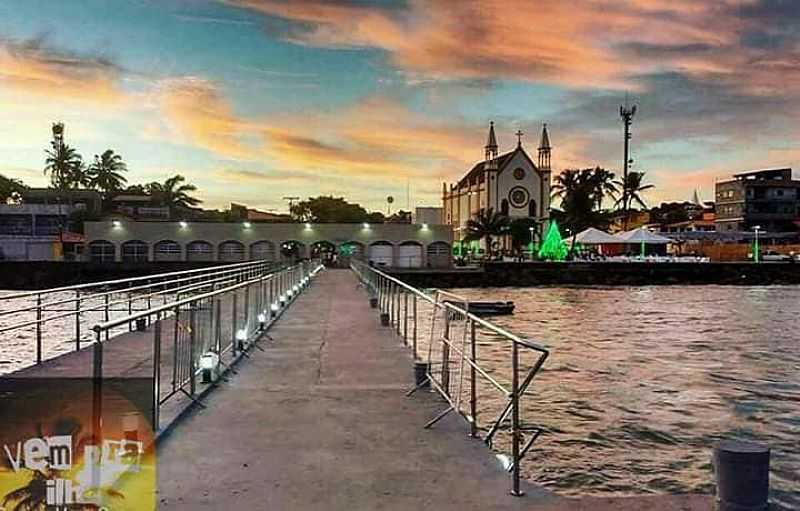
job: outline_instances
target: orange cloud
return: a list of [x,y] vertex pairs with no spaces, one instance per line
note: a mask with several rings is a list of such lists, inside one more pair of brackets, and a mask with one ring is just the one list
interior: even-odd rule
[[0,86],[10,88],[17,92],[61,99],[67,99],[108,104],[125,102],[125,94],[119,89],[118,82],[120,69],[112,63],[102,58],[79,56],[46,48],[41,40],[34,40],[20,43],[9,40],[0,42]]
[[[457,2],[446,0],[411,0],[406,8],[391,8],[315,0],[292,2],[281,0],[225,0],[229,4],[296,22],[297,26],[286,38],[292,41],[315,46],[371,47],[386,50],[395,64],[406,71],[444,79],[505,78],[563,84],[579,87],[601,86],[636,88],[630,76],[664,68],[727,72],[726,59],[694,57],[678,51],[655,60],[648,58],[622,58],[617,47],[632,43],[661,46],[702,44],[714,48],[734,50],[743,24],[731,14],[730,7],[750,2],[746,0],[727,0],[711,3],[682,0],[578,0],[573,2],[516,0],[468,0]],[[725,55],[728,61],[734,52]]]
[[167,120],[178,135],[192,143],[226,157],[237,159],[253,159],[257,154],[242,141],[244,136],[254,128],[249,123],[237,117],[212,82],[198,78],[188,77],[177,79],[170,79],[163,82],[159,96],[162,108]]

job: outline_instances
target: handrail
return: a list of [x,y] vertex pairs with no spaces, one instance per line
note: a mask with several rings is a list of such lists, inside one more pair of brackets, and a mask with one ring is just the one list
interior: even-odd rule
[[[520,415],[521,400],[529,389],[534,378],[550,355],[549,349],[536,341],[522,338],[493,323],[470,312],[468,299],[444,290],[434,289],[433,296],[358,260],[352,260],[350,266],[370,293],[372,306],[380,309],[382,325],[391,327],[408,345],[409,300],[411,296],[411,323],[415,364],[424,370],[424,379],[417,374],[417,387],[408,393],[410,395],[423,385],[430,385],[444,400],[449,407],[427,423],[425,427],[431,427],[451,412],[457,413],[468,422],[471,436],[478,437],[478,393],[476,389],[478,375],[501,393],[506,402],[498,416],[491,422],[483,438],[484,442],[491,447],[500,431],[511,430],[511,457],[505,468],[512,474],[512,495],[523,495],[520,486],[520,469],[521,461],[542,432],[541,428],[523,425]],[[477,355],[477,330],[490,332],[510,344],[511,378],[510,386],[505,386],[480,365]],[[420,360],[417,353],[418,298],[431,306],[430,335],[426,359]],[[536,359],[520,382],[519,351],[521,347],[537,354]],[[465,410],[462,401],[466,373],[468,373],[469,410]],[[451,379],[454,375],[456,379],[455,397],[451,392]],[[436,321],[441,314],[441,331],[436,331]],[[523,446],[523,434],[529,435]],[[455,331],[461,322],[464,329]],[[458,298],[442,301],[442,297]],[[434,345],[438,348],[434,358]]]
[[[465,310],[453,304],[442,302],[441,304],[451,309],[455,312],[462,314],[483,327],[500,335],[508,337],[515,342],[523,345],[529,348],[542,352],[549,352],[548,348],[541,344],[536,342],[524,339]],[[404,282],[373,267],[367,266],[369,270],[382,277],[396,284],[432,304],[435,304],[435,299],[428,294]],[[433,292],[437,292],[458,298],[463,302],[463,298],[448,291],[437,288],[433,288]],[[364,263],[355,261],[351,264],[358,265],[364,265]]]
[[0,301],[22,298],[57,292],[68,291],[83,289],[94,287],[100,287],[130,282],[195,273],[206,271],[222,267],[231,268],[245,266],[253,266],[267,262],[265,261],[247,261],[245,262],[208,266],[200,268],[155,274],[151,275],[86,283],[45,289],[0,296]]

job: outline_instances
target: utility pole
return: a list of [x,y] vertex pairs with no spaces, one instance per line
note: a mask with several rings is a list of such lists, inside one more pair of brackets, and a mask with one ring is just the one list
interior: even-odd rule
[[624,124],[624,155],[623,178],[623,194],[622,201],[624,212],[624,230],[628,229],[629,214],[628,211],[628,170],[630,161],[629,156],[629,142],[632,136],[630,130],[633,118],[637,110],[636,105],[628,106],[627,96],[625,105],[620,106],[620,115]]

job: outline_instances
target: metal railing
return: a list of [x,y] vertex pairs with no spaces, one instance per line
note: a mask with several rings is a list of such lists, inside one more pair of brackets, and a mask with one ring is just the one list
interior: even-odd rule
[[[175,272],[97,282],[10,294],[0,296],[0,338],[7,342],[14,339],[23,339],[22,343],[17,342],[16,351],[34,351],[30,364],[39,364],[48,358],[59,355],[65,351],[63,347],[65,343],[74,342],[74,351],[80,350],[83,342],[93,342],[89,328],[94,323],[111,320],[113,316],[128,315],[152,308],[155,303],[165,304],[180,300],[183,295],[222,287],[268,274],[278,268],[274,262],[254,261]],[[129,331],[134,329],[135,322],[125,323]],[[22,361],[17,369],[30,365]],[[48,347],[42,341],[47,333]]]
[[[360,261],[351,261],[351,267],[368,291],[373,305],[380,310],[382,323],[396,332],[413,351],[416,366],[424,366],[425,376],[409,394],[424,386],[430,386],[447,402],[447,408],[428,422],[425,427],[431,427],[451,412],[460,414],[469,425],[471,437],[480,438],[491,448],[502,451],[501,434],[510,435],[510,457],[504,453],[497,456],[512,475],[512,494],[518,496],[523,494],[520,488],[520,464],[540,434],[541,428],[528,425],[522,413],[533,410],[526,408],[524,398],[531,398],[531,384],[549,355],[549,350],[541,344],[524,339],[469,312],[469,300],[442,290],[436,290],[426,293]],[[478,417],[487,414],[492,418],[482,427]]]
[[[212,384],[253,348],[261,337],[266,335],[270,326],[308,285],[323,266],[315,262],[304,262],[272,273],[259,275],[206,292],[196,291],[190,296],[92,326],[96,339],[93,345],[93,377],[97,380],[103,379],[104,345],[103,336],[112,329],[133,322],[146,320],[151,326],[145,335],[152,335],[152,375],[154,386],[152,399],[153,429],[158,432],[161,406],[179,393],[197,403],[199,383]],[[197,381],[203,371],[213,371],[213,376],[202,382]]]

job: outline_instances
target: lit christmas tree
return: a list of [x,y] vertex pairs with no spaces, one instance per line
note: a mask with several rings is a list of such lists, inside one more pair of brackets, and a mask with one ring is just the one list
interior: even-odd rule
[[568,253],[568,250],[561,237],[558,226],[555,220],[552,220],[549,224],[546,234],[541,247],[538,253],[540,259],[552,261],[564,261]]

